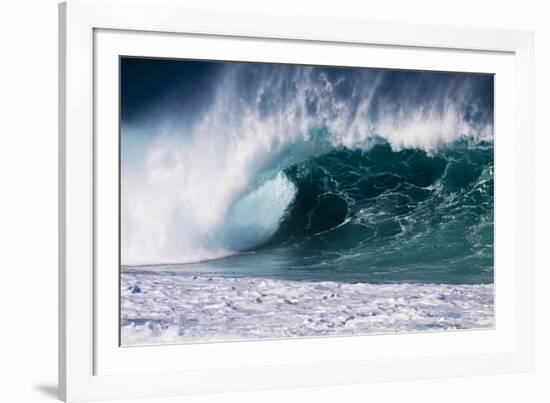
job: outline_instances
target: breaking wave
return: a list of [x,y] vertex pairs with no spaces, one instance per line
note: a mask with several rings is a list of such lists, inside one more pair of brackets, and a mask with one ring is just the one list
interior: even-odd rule
[[204,96],[206,104],[192,115],[171,110],[162,120],[163,124],[145,128],[123,127],[121,193],[121,253],[123,265],[190,263],[232,256],[284,255],[288,266],[322,271],[327,262],[343,270],[370,267],[374,274],[386,266],[414,265],[441,265],[446,267],[465,266],[492,274],[493,214],[493,143],[492,86],[481,85],[475,75],[443,74],[435,82],[432,77],[441,73],[417,73],[418,80],[404,79],[409,72],[269,65],[225,64],[212,79],[216,83]]

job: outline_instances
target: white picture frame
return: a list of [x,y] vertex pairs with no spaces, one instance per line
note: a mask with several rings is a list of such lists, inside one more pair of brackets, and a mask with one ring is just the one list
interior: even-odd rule
[[[311,18],[295,18],[254,14],[244,15],[188,10],[180,0],[71,0],[60,5],[59,206],[60,210],[59,323],[59,396],[67,401],[163,396],[288,387],[330,385],[449,376],[525,372],[533,369],[533,154],[533,34],[528,32]],[[118,222],[112,201],[119,181],[111,179],[118,164],[118,140],[109,135],[118,119],[117,61],[120,54],[166,57],[190,56],[226,60],[328,63],[337,56],[340,64],[366,66],[362,55],[376,56],[378,67],[487,72],[496,73],[495,222],[496,327],[492,330],[367,336],[123,348],[118,346],[118,270],[113,271],[113,224]]]

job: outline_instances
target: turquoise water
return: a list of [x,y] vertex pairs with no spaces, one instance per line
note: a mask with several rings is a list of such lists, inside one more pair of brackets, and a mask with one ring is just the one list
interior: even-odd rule
[[236,277],[261,277],[298,280],[382,283],[421,283],[476,284],[493,282],[493,143],[458,141],[430,153],[419,149],[393,151],[389,144],[381,140],[366,151],[341,148],[287,166],[279,172],[293,185],[293,199],[278,222],[276,230],[269,238],[225,258],[190,264],[124,267],[128,271],[162,271]]

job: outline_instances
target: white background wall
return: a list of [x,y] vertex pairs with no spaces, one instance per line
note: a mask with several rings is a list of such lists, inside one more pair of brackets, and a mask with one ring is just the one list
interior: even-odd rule
[[[0,2],[0,332],[0,402],[42,402],[55,400],[57,368],[57,0],[14,0]],[[185,398],[149,400],[163,402],[277,402],[281,401],[418,402],[516,402],[548,402],[550,375],[550,331],[548,289],[550,282],[548,259],[549,195],[548,163],[550,152],[548,116],[550,105],[548,101],[550,66],[550,25],[544,1],[526,0],[512,2],[472,0],[449,1],[433,0],[339,1],[257,0],[210,1],[186,0],[190,6],[241,9],[262,9],[276,13],[393,21],[401,21],[535,30],[536,36],[536,149],[537,193],[536,198],[537,285],[536,372],[531,374],[391,383],[325,388],[231,394]]]

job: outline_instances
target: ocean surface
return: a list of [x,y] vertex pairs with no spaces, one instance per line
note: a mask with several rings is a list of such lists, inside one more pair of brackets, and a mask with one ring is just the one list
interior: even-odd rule
[[298,281],[249,277],[232,278],[224,277],[207,277],[170,273],[133,272],[121,274],[121,340],[123,345],[136,345],[306,337],[376,334],[384,333],[478,329],[491,329],[494,325],[494,289],[492,284],[464,285],[424,284],[382,284]]
[[[494,178],[493,115],[493,77],[488,75],[256,64],[122,59],[121,214],[121,330],[123,344],[137,344],[404,331],[485,328],[493,326]],[[135,86],[144,85],[144,94],[156,93],[163,80],[181,84],[169,87],[162,96],[139,103]],[[158,83],[142,84],[160,71]]]
[[[277,227],[265,242],[226,257],[198,263],[122,267],[121,337],[125,345],[311,336],[347,335],[392,332],[490,328],[494,325],[493,252],[493,150],[492,145],[459,143],[432,155],[416,150],[393,152],[387,144],[381,142],[367,151],[338,150],[290,166],[237,202],[232,221],[275,221]],[[273,204],[288,204],[279,220],[261,216],[273,213],[261,203]],[[238,241],[242,242],[241,230],[238,225],[234,230]]]

